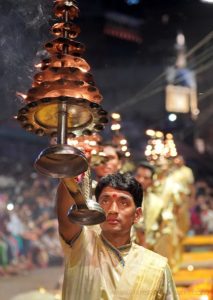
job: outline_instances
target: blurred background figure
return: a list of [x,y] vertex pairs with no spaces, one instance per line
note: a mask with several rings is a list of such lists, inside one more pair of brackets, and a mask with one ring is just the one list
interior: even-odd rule
[[103,146],[103,152],[105,155],[106,161],[96,166],[94,166],[95,179],[98,181],[101,177],[118,172],[121,168],[122,165],[121,160],[121,154],[117,147],[111,144],[106,144],[104,145]]
[[153,250],[160,233],[161,215],[163,207],[163,202],[161,198],[154,194],[152,190],[153,184],[153,179],[155,171],[153,166],[148,162],[142,160],[136,168],[135,173],[135,177],[138,182],[142,185],[144,193],[144,197],[142,206],[142,210],[143,216],[138,224],[134,226],[135,228],[135,236],[137,244],[145,245],[148,249]]

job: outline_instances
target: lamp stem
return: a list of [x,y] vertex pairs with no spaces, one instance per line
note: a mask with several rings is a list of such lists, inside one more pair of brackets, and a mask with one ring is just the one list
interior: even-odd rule
[[58,104],[58,128],[57,133],[58,131],[57,142],[58,144],[62,144],[62,145],[67,143],[67,103],[63,102]]
[[[63,103],[58,104],[58,136],[57,140],[58,144],[66,144],[67,142],[67,103],[63,102]],[[64,14],[64,21],[65,23],[69,21],[69,14],[67,10],[66,10]],[[68,52],[68,47],[69,46],[65,45],[63,47],[63,54],[67,54]],[[67,31],[64,27],[63,33],[63,37],[66,38],[67,38],[68,34],[67,35]]]

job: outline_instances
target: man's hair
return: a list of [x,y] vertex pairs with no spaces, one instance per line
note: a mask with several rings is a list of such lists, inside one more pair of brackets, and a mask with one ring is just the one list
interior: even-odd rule
[[140,207],[142,203],[143,197],[143,191],[141,186],[137,181],[131,174],[127,173],[124,174],[118,173],[114,174],[110,174],[106,176],[101,178],[96,187],[95,191],[95,195],[97,202],[101,193],[104,188],[109,186],[115,189],[129,192],[133,198],[136,207]]
[[141,163],[140,161],[136,168],[136,170],[141,167],[142,168],[149,169],[151,172],[151,176],[152,178],[155,173],[155,169],[154,166],[149,163],[150,162],[145,161],[141,161]]

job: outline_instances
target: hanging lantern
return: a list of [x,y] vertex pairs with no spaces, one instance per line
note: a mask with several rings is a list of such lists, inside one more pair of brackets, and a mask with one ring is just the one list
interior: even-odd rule
[[167,78],[168,84],[166,87],[166,95],[165,104],[167,112],[182,113],[191,113],[192,118],[195,119],[199,113],[198,106],[196,83],[195,76],[193,72],[186,67],[187,61],[186,63],[185,46],[185,38],[183,34],[177,34],[177,41],[176,45],[177,53],[176,66],[168,68],[167,73]]
[[193,118],[196,118],[199,112],[198,108],[197,107],[197,94],[195,89],[188,87],[171,85],[167,85],[166,88],[166,109],[168,112],[181,113],[189,113],[191,112]]
[[189,113],[190,111],[190,97],[191,93],[190,88],[186,87],[171,85],[167,85],[166,90],[166,109],[168,112],[181,113]]

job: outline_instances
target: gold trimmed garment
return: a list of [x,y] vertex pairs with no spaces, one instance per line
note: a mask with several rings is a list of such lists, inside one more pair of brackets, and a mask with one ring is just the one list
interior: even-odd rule
[[170,271],[167,263],[167,259],[134,243],[133,243],[116,248],[100,234],[88,227],[84,227],[78,238],[69,244],[62,239],[61,240],[65,255],[65,270],[62,296],[62,300],[177,300],[178,298]]

